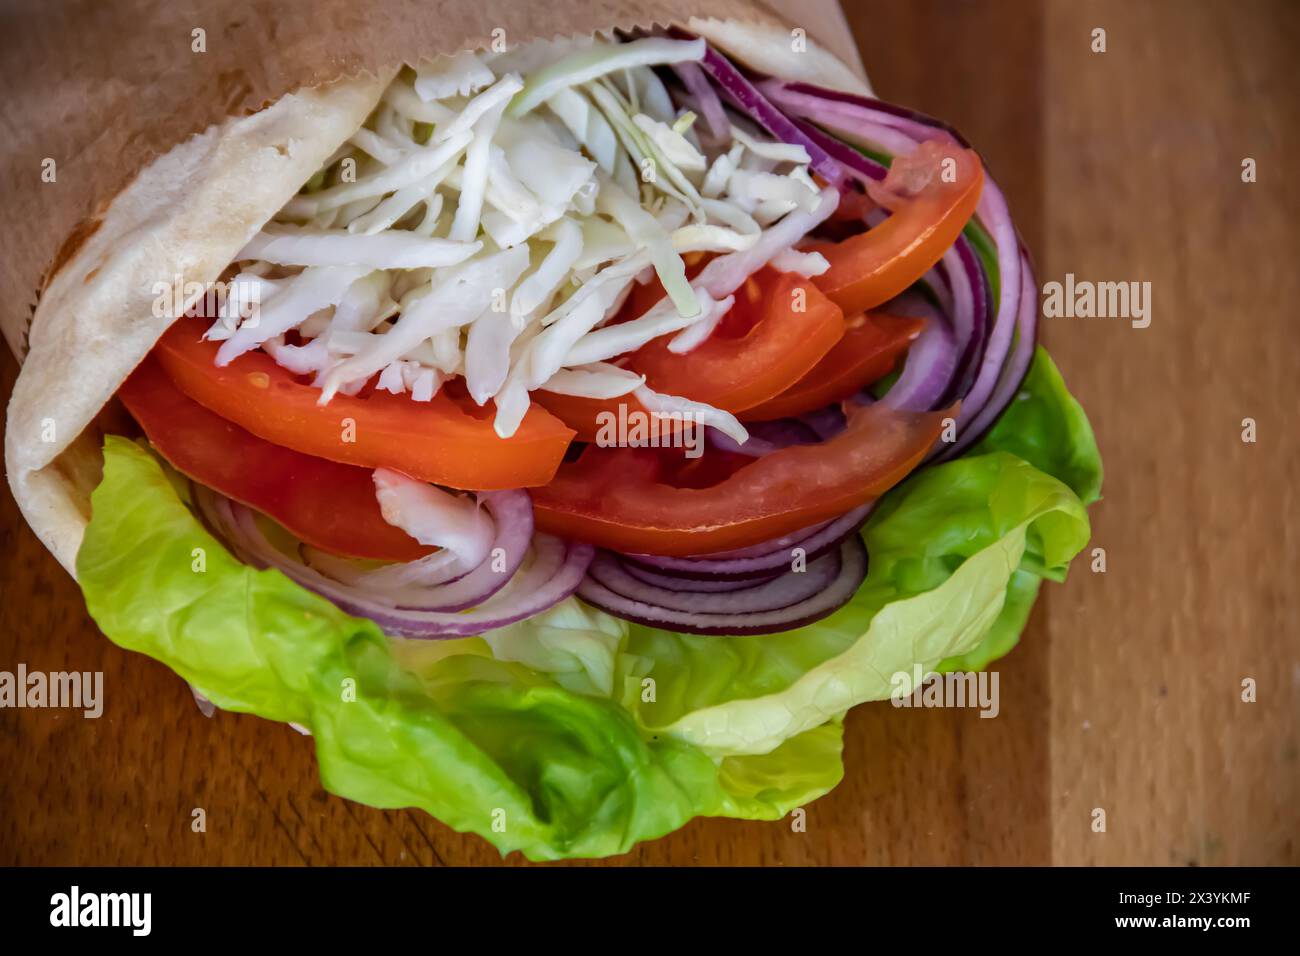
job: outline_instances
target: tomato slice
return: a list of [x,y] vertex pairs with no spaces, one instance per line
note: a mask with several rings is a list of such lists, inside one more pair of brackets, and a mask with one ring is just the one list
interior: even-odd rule
[[798,415],[846,399],[890,372],[899,358],[924,327],[924,319],[873,312],[858,316],[849,322],[845,335],[819,363],[800,381],[776,397],[745,411],[740,417],[746,421],[761,421]]
[[182,319],[173,324],[153,351],[179,389],[212,411],[266,440],[317,457],[368,468],[388,467],[425,481],[459,489],[494,490],[544,485],[554,475],[575,433],[540,407],[531,408],[514,436],[502,440],[493,429],[491,407],[480,407],[445,386],[429,403],[416,403],[407,396],[375,391],[363,396],[336,395],[325,407],[318,404],[320,390],[301,381],[261,351],[248,352],[222,368],[213,362],[219,344],[200,340],[207,324],[201,319]]
[[149,355],[117,392],[158,452],[177,470],[207,487],[267,515],[304,542],[333,553],[350,557],[406,562],[433,551],[382,518],[370,470],[310,456],[264,440],[205,408],[179,390],[156,359]]
[[[671,334],[652,341],[620,364],[645,376],[649,387],[660,393],[688,398],[734,413],[749,409],[778,395],[807,375],[844,335],[843,313],[808,278],[767,268],[758,273],[737,292],[736,302],[706,342],[684,355],[668,351]],[[617,414],[620,405],[626,405],[628,412],[644,410],[630,395],[610,400],[583,399],[537,391],[533,397],[577,432],[581,440],[594,441],[602,411]],[[634,306],[644,311],[647,306],[641,301]]]
[[903,413],[880,404],[850,407],[847,428],[837,436],[820,444],[793,446],[743,463],[715,482],[702,487],[689,474],[703,470],[685,460],[680,450],[588,446],[575,462],[563,465],[550,485],[530,490],[539,529],[619,551],[675,556],[705,554],[754,545],[837,516],[875,498],[906,476],[921,460],[940,435],[947,412]]
[[849,315],[872,309],[897,296],[925,274],[952,245],[976,210],[984,179],[983,165],[975,151],[935,141],[923,142],[911,155],[895,158],[883,183],[867,188],[872,198],[892,213],[884,222],[858,235],[834,244],[811,244],[829,260],[831,269],[814,279],[819,288]]
[[674,336],[662,336],[640,349],[627,363],[629,368],[646,376],[648,385],[658,392],[685,397],[736,413],[778,395],[809,372],[845,333],[843,314],[807,277],[766,268],[757,273],[737,294],[735,303],[707,341],[686,354],[675,354],[667,348]]

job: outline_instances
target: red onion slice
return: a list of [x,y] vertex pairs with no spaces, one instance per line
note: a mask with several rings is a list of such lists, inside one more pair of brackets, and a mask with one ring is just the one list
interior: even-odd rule
[[1019,298],[1019,308],[1015,326],[1015,337],[1012,353],[1000,371],[997,382],[990,397],[978,414],[974,416],[960,432],[957,441],[948,446],[942,446],[935,457],[937,461],[951,460],[984,435],[994,424],[1017,394],[1031,366],[1037,342],[1038,299],[1031,265],[1025,256],[1022,266],[1022,286]]
[[968,239],[962,235],[935,268],[934,274],[943,281],[935,290],[946,302],[942,318],[925,298],[915,293],[906,293],[885,307],[906,314],[920,315],[930,320],[921,338],[909,348],[903,372],[884,400],[895,408],[922,411],[948,406],[963,396],[970,387],[983,354],[989,318],[989,287],[982,267]]
[[[480,499],[494,518],[496,533],[487,557],[480,565],[463,575],[434,587],[377,587],[369,580],[351,581],[322,568],[318,560],[308,560],[313,566],[325,571],[328,576],[355,587],[362,593],[372,595],[377,602],[395,607],[407,607],[430,611],[459,611],[482,604],[509,582],[524,560],[532,541],[534,527],[531,499],[521,489],[513,491],[480,493]],[[382,570],[401,571],[399,566]]]
[[[699,66],[711,77],[726,99],[730,101],[741,114],[755,121],[776,139],[784,143],[803,146],[809,154],[811,168],[837,187],[841,186],[845,178],[844,167],[795,125],[792,120],[770,103],[730,60],[709,45]],[[667,32],[676,38],[695,39],[694,35],[673,27]]]
[[957,421],[959,432],[985,408],[994,389],[1011,348],[1014,331],[1016,326],[1023,286],[1021,279],[1022,260],[1019,242],[1002,193],[987,176],[976,214],[991,232],[997,249],[1000,275],[1000,301],[987,338],[983,356],[973,383],[962,397],[962,405]]
[[957,364],[951,389],[940,401],[945,406],[967,395],[985,353],[991,317],[991,287],[981,262],[968,238],[962,234],[944,257],[944,270],[948,276],[953,302],[952,320],[955,342],[958,349]]
[[534,539],[531,557],[509,583],[488,601],[473,610],[459,613],[388,608],[366,600],[363,595],[350,594],[323,578],[315,584],[299,581],[331,600],[349,613],[370,618],[391,635],[418,638],[442,638],[477,635],[530,617],[550,608],[575,592],[595,554],[590,545],[567,541],[539,533]]
[[[617,593],[589,576],[584,579],[577,592],[581,599],[607,612],[636,623],[688,633],[711,635],[739,635],[769,633],[790,630],[813,622],[829,615],[850,601],[865,578],[867,571],[867,552],[860,538],[854,534],[841,544],[838,557],[838,574],[831,582],[811,597],[779,609],[729,613],[711,613],[702,611],[669,609]],[[713,599],[715,595],[695,595],[702,599]]]
[[[843,163],[848,156],[847,164],[863,173],[872,180],[883,179],[887,168],[865,155],[851,144],[839,140],[823,131],[806,119],[793,119],[804,134],[816,137],[830,155]],[[854,124],[852,131],[854,137],[870,143],[881,152],[893,155],[906,155],[916,144],[915,139],[890,126],[864,119]],[[835,146],[825,146],[827,140]],[[834,132],[841,132],[840,128],[834,128]]]
[[800,82],[791,83],[775,79],[767,79],[758,84],[759,89],[773,103],[790,114],[807,118],[828,128],[837,127],[850,134],[862,123],[877,124],[897,130],[916,140],[940,138],[968,149],[970,145],[958,131],[944,122],[914,110],[881,100]]
[[494,595],[471,611],[458,613],[415,608],[397,608],[377,601],[374,594],[334,580],[279,551],[263,534],[252,511],[203,487],[195,485],[196,499],[208,522],[221,534],[240,558],[253,566],[275,568],[296,582],[331,601],[347,613],[372,619],[389,635],[416,638],[445,638],[475,635],[522,620],[550,608],[574,593],[594,555],[593,547],[543,534],[535,535],[525,562]]
[[909,348],[901,374],[881,400],[894,408],[906,411],[923,412],[936,408],[951,386],[958,364],[956,340],[945,316],[920,295],[908,293],[886,306],[888,313],[921,317],[927,320],[924,329]]
[[[356,588],[394,606],[417,606],[426,610],[457,611],[482,603],[505,584],[521,564],[530,545],[534,527],[531,499],[523,490],[478,492],[478,501],[488,512],[493,520],[494,534],[484,561],[474,568],[447,576],[444,569],[432,563],[442,551],[413,561],[370,570],[360,569],[354,562],[311,548],[303,549],[307,564],[336,581]],[[429,573],[428,568],[436,568],[435,573]]]
[[681,62],[670,67],[680,79],[698,108],[705,126],[715,142],[723,143],[731,140],[731,127],[723,106],[716,92],[699,66],[693,62]]
[[625,561],[659,574],[694,579],[739,579],[765,577],[789,568],[796,548],[801,550],[804,558],[810,561],[831,549],[856,531],[866,519],[874,503],[868,503],[828,522],[820,523],[755,547],[718,554],[693,557],[670,557],[640,554],[623,555]]
[[887,168],[859,151],[827,134],[812,124],[799,120],[794,120],[800,131],[835,160],[840,163],[851,176],[864,184],[883,181],[887,173]]
[[662,587],[646,583],[631,574],[618,556],[609,552],[599,552],[587,571],[588,579],[621,596],[668,610],[714,614],[733,614],[777,610],[809,599],[828,586],[839,574],[840,556],[838,549],[809,562],[803,570],[796,571],[788,567],[784,574],[768,579],[749,583],[748,587],[726,592],[685,592],[673,586]]
[[694,579],[651,571],[631,562],[624,562],[623,569],[632,576],[647,585],[689,592],[712,593],[721,593],[753,587],[757,583],[771,580],[771,577],[734,579],[711,578],[707,579]]

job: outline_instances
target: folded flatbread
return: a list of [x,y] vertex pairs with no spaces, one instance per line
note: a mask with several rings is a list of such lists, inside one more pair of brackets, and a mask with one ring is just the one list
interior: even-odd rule
[[[11,489],[31,527],[70,574],[90,512],[90,493],[98,482],[102,435],[94,422],[124,380],[149,351],[170,322],[152,315],[156,282],[169,283],[178,275],[198,284],[216,281],[238,251],[366,119],[397,69],[387,68],[374,75],[363,75],[289,93],[252,116],[233,117],[177,145],[148,164],[106,207],[89,232],[50,275],[31,320],[23,365],[8,408],[4,459]],[[763,23],[690,18],[688,26],[734,56],[766,72],[852,91],[867,90],[862,76],[812,40],[793,53],[790,28],[777,26],[769,15]],[[822,25],[856,63],[851,44],[846,46],[838,8],[822,3],[806,23]]]

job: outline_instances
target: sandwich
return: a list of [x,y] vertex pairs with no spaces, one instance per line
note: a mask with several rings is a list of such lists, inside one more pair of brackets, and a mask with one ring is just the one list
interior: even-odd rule
[[45,285],[5,432],[7,475],[28,520],[79,582],[91,615],[110,641],[163,662],[190,685],[202,705],[287,723],[312,738],[326,789],[379,808],[413,807],[532,859],[611,856],[699,816],[778,820],[839,783],[844,714],[856,705],[912,693],[929,674],[984,669],[1016,645],[1042,580],[1060,581],[1090,535],[1086,508],[1100,496],[1101,464],[1088,420],[1037,337],[1037,284],[1004,197],[978,152],[947,124],[876,98],[844,65],[790,30],[724,21],[694,22],[469,49],[293,92],[172,148],[136,176]]

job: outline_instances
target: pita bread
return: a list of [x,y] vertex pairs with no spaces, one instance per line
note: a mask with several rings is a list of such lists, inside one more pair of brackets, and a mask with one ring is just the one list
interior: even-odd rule
[[89,492],[98,481],[99,431],[84,432],[171,322],[153,315],[156,282],[214,282],[240,249],[362,123],[378,101],[391,75],[380,79],[348,80],[323,89],[291,94],[253,116],[232,119],[189,140],[154,161],[112,202],[94,232],[54,276],[35,310],[29,337],[29,348],[9,405],[5,441],[6,469],[13,493],[31,527],[69,573],[89,517]]
[[[793,32],[764,24],[695,18],[690,21],[689,28],[733,59],[757,71],[789,81],[805,82],[850,93],[873,95],[869,83],[834,54],[804,36],[796,36]],[[848,49],[852,51],[852,41],[841,13],[836,9],[842,32],[836,38],[848,40]]]
[[[90,495],[102,475],[102,437],[113,428],[110,402],[116,390],[157,341],[172,320],[154,316],[157,283],[216,282],[233,257],[363,123],[396,71],[378,76],[347,80],[290,94],[251,116],[232,118],[171,149],[143,169],[117,197],[48,284],[33,316],[24,363],[9,404],[5,442],[6,469],[13,494],[29,524],[56,558],[75,578],[75,558],[90,517]],[[789,30],[697,18],[689,26],[762,72],[857,92],[869,91],[857,73],[810,40],[806,53],[794,54]]]

